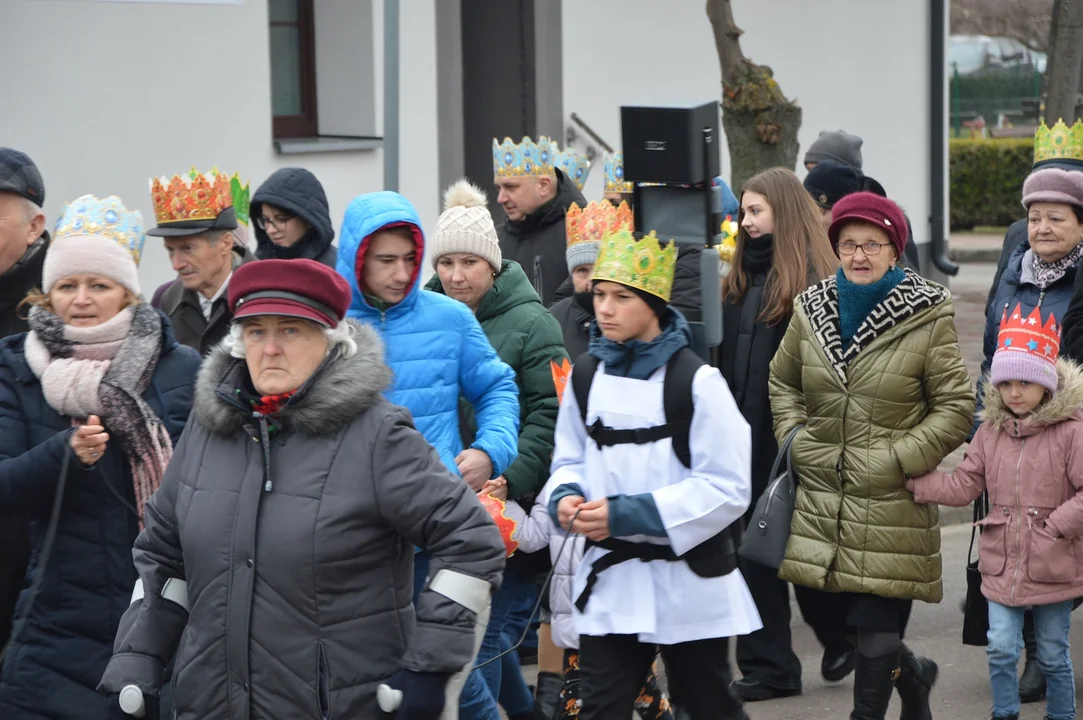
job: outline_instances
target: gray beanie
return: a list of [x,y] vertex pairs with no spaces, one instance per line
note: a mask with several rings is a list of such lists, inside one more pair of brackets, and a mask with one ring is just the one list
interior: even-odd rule
[[566,250],[566,257],[569,273],[573,273],[576,267],[587,264],[594,264],[600,251],[600,242],[592,241],[581,241],[568,246]]
[[810,146],[804,157],[804,164],[821,162],[827,160],[834,160],[859,171],[862,169],[862,160],[861,147],[863,143],[863,138],[840,131],[821,131],[818,137]]

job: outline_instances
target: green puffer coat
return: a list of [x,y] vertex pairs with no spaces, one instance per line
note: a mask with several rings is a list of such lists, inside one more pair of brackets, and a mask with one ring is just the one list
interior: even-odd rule
[[939,602],[943,595],[937,506],[917,505],[905,487],[905,478],[929,472],[964,441],[972,421],[974,393],[957,341],[953,307],[948,290],[908,270],[905,277],[865,319],[845,352],[840,337],[837,280],[832,276],[799,295],[791,323],[771,364],[770,397],[775,433],[780,443],[796,425],[805,425],[793,442],[792,455],[799,481],[790,538],[779,576],[788,582],[833,592],[858,592],[886,597]]
[[[559,323],[545,308],[520,265],[505,259],[491,289],[482,299],[475,313],[476,318],[502,361],[514,370],[518,387],[521,415],[517,457],[504,473],[510,500],[531,496],[542,488],[548,479],[554,443],[555,423],[559,408],[550,362],[560,365],[567,356]],[[471,406],[460,398],[460,428],[471,439],[476,427]],[[444,292],[438,276],[434,275],[425,288],[440,293]]]

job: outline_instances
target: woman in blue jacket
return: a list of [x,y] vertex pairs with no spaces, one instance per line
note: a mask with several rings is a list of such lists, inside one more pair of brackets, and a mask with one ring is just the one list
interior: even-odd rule
[[[15,634],[0,676],[0,718],[63,720],[111,720],[125,717],[116,702],[94,690],[111,656],[119,619],[130,603],[137,577],[130,549],[142,525],[143,506],[159,484],[190,411],[199,355],[175,341],[167,319],[141,300],[136,261],[144,240],[139,213],[127,211],[118,199],[83,196],[66,207],[43,266],[42,292],[28,296],[30,332],[0,341],[0,513],[23,512],[29,519],[33,561],[17,609]],[[56,533],[49,552],[43,550],[50,529]],[[49,522],[54,511],[60,511],[54,526]]]

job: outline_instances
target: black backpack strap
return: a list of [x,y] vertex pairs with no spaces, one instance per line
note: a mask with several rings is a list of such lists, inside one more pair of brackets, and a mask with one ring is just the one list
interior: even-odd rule
[[600,361],[588,352],[584,352],[575,360],[572,371],[571,384],[579,409],[581,419],[585,428],[590,389]]
[[673,451],[684,467],[690,468],[691,464],[689,441],[690,428],[694,409],[692,386],[695,374],[705,363],[696,353],[686,346],[673,355],[668,362],[663,390],[663,402],[667,425],[680,427],[680,431],[672,435]]

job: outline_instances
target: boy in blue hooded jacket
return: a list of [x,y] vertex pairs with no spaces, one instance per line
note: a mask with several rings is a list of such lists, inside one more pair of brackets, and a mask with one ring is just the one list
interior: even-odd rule
[[[499,357],[472,313],[465,305],[445,295],[423,290],[418,280],[424,253],[424,237],[416,210],[406,198],[396,192],[384,191],[357,196],[348,206],[341,231],[337,270],[351,285],[352,301],[347,316],[375,327],[384,340],[386,360],[395,377],[387,399],[410,410],[417,429],[438,452],[447,467],[478,492],[488,480],[501,476],[517,455],[520,411],[514,373]],[[473,671],[463,689],[460,708],[464,720],[499,720],[497,704],[477,671]],[[462,395],[474,406],[477,425],[476,440],[464,450],[460,434],[458,400]],[[415,554],[415,598],[430,577],[428,555]]]

